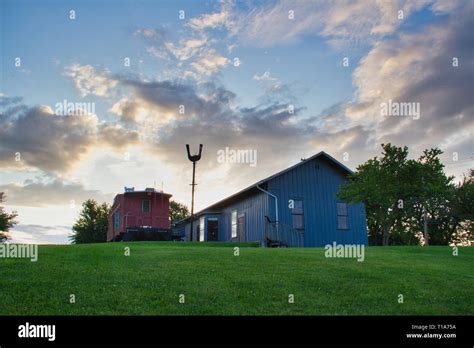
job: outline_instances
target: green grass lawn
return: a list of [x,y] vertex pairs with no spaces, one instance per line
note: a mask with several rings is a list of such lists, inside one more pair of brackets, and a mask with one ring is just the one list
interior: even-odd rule
[[[365,262],[358,262],[354,259],[332,259],[324,257],[324,249],[267,249],[241,245],[240,256],[234,256],[234,244],[208,243],[136,242],[100,244],[52,246],[40,246],[38,262],[22,259],[0,259],[0,315],[390,315],[435,315],[474,314],[474,248],[459,248],[459,256],[453,256],[450,247],[368,247],[365,251]],[[179,294],[185,294],[185,304],[179,304]],[[288,295],[294,294],[295,303],[288,303]],[[126,246],[130,247],[131,256],[123,255]],[[75,304],[69,303],[70,294],[75,294]],[[398,302],[399,294],[403,295],[404,304]]]

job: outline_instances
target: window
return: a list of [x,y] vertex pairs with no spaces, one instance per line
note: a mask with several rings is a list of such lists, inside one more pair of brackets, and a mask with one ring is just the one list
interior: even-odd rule
[[200,219],[199,228],[200,233],[199,234],[199,241],[204,241],[204,229],[205,221],[205,217],[201,217]]
[[296,229],[303,229],[304,227],[304,218],[303,205],[303,201],[294,199],[293,202],[293,208],[291,209],[292,219],[292,227]]
[[150,211],[150,205],[151,201],[149,200],[142,200],[142,213],[149,213]]
[[348,207],[347,203],[343,203],[339,202],[337,204],[337,228],[340,229],[348,229]]
[[237,212],[238,211],[234,210],[231,215],[231,232],[232,238],[237,238]]
[[118,230],[120,227],[120,213],[121,212],[117,211],[113,214],[113,228],[114,230]]

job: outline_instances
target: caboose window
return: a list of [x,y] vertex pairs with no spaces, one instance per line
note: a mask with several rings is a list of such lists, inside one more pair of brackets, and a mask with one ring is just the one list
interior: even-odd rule
[[149,213],[150,211],[150,200],[142,200],[142,212],[145,213]]
[[120,226],[120,213],[121,212],[117,211],[113,214],[113,228],[114,230],[118,230]]

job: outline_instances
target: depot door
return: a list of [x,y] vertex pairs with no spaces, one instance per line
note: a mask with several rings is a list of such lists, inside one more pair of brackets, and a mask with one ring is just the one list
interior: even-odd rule
[[237,233],[239,242],[245,242],[246,232],[245,215],[241,215],[238,217],[237,224]]
[[215,220],[208,219],[207,224],[207,241],[218,241],[218,221],[217,219]]

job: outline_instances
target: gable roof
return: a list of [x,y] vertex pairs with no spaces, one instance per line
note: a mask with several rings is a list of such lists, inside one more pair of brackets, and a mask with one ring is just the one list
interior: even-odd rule
[[[296,168],[304,164],[317,158],[321,157],[325,158],[342,170],[346,174],[352,174],[353,171],[331,156],[325,152],[322,151],[309,158],[302,160],[298,163],[283,170],[261,180],[254,184],[247,187],[242,190],[223,199],[205,208],[194,214],[195,218],[196,217],[205,213],[216,213],[221,206],[225,205],[230,202],[237,199],[241,196],[247,195],[257,191],[262,192],[256,187],[262,185],[265,183]],[[179,224],[188,220],[190,220],[190,216],[184,219],[177,222],[176,224]]]

